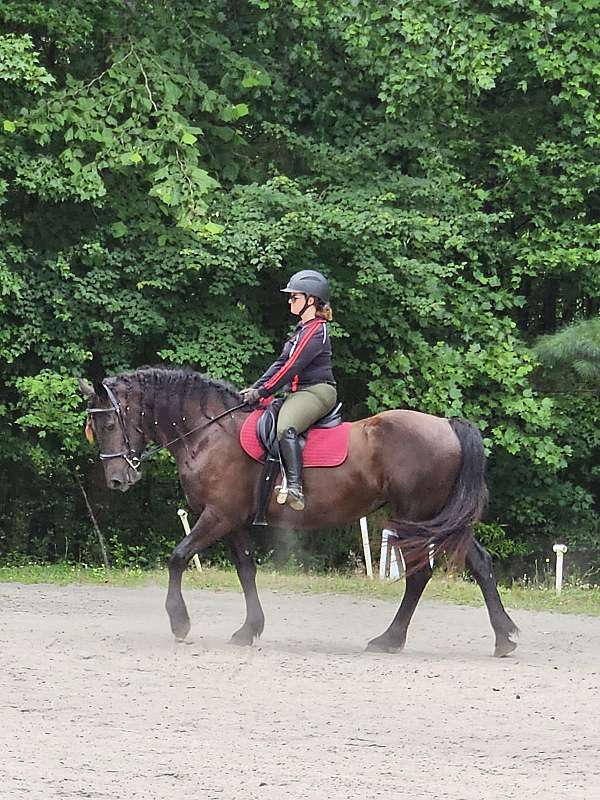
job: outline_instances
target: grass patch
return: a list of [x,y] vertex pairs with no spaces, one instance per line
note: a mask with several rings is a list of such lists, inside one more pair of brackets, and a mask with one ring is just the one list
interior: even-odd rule
[[[17,582],[26,584],[49,583],[64,585],[73,583],[130,587],[148,585],[167,585],[167,570],[115,569],[108,572],[101,567],[63,564],[49,565],[0,566],[0,582]],[[295,572],[276,572],[266,567],[260,567],[257,579],[259,588],[286,593],[321,594],[347,594],[360,597],[399,601],[404,587],[403,581],[387,582],[334,573],[323,575]],[[514,583],[512,587],[498,587],[506,608],[538,610],[596,615],[600,616],[600,587],[586,587],[566,584],[561,595],[557,597],[553,588]],[[483,598],[477,585],[461,578],[438,574],[430,581],[424,595],[428,599],[474,606],[483,606]],[[201,588],[217,591],[240,591],[239,582],[234,570],[208,567],[200,574],[191,567],[184,576],[184,587]]]

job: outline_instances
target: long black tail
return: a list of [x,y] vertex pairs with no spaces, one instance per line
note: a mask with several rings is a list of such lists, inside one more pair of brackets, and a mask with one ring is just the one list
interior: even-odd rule
[[488,492],[485,478],[486,458],[480,431],[475,425],[463,419],[454,418],[449,420],[452,428],[459,440],[462,451],[462,464],[451,493],[445,505],[434,518],[425,521],[413,522],[405,520],[392,520],[391,527],[401,541],[401,547],[408,572],[413,572],[425,566],[431,558],[444,551],[455,566],[463,566],[467,549],[472,539],[473,524],[479,520],[487,504]]

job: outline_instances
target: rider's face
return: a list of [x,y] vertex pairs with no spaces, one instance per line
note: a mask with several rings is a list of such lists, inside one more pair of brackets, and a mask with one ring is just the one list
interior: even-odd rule
[[306,296],[302,293],[290,293],[288,299],[290,307],[290,312],[295,315],[300,315],[302,309],[306,301]]
[[315,302],[314,298],[312,296],[308,296],[302,293],[290,293],[288,300],[290,307],[290,312],[295,315],[299,316],[305,312],[308,308],[313,306]]

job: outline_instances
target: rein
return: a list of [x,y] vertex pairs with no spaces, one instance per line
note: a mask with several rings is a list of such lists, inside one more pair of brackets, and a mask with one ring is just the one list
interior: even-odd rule
[[141,454],[141,460],[144,461],[148,459],[156,453],[174,443],[186,437],[200,429],[208,427],[228,414],[240,409],[246,405],[247,405],[245,401],[233,407],[225,410],[216,416],[214,417],[210,417],[208,422],[200,424],[189,431],[161,445],[157,445],[145,451]]
[[208,422],[204,422],[181,435],[163,444],[152,447],[138,454],[131,446],[121,407],[119,402],[112,391],[107,385],[103,384],[111,404],[111,408],[89,408],[87,414],[110,413],[116,413],[123,437],[126,449],[113,453],[99,453],[100,460],[106,460],[116,458],[123,458],[130,467],[135,471],[139,470],[142,462],[147,460],[157,453],[174,443],[183,439],[200,429],[208,427],[227,415],[246,406],[246,402],[241,403],[220,413],[214,417],[210,417]]

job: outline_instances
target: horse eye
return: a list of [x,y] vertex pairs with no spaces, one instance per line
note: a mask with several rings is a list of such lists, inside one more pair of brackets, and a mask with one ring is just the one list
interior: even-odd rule
[[114,421],[110,421],[106,423],[105,428],[110,431],[111,429],[112,431],[115,427],[115,425]]

